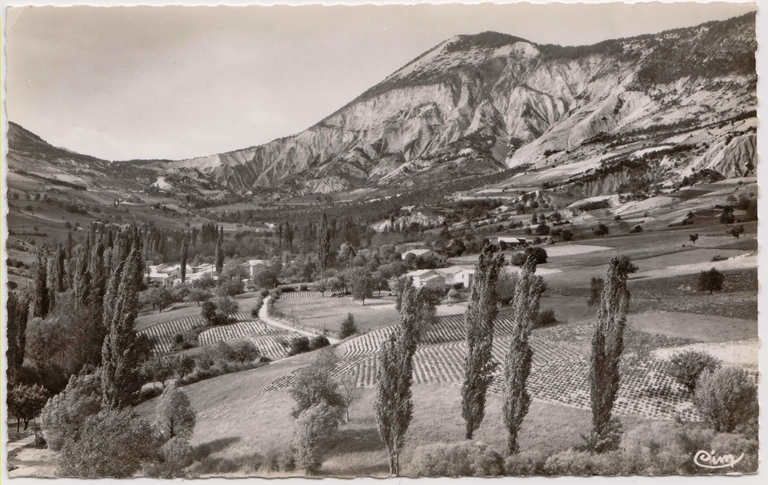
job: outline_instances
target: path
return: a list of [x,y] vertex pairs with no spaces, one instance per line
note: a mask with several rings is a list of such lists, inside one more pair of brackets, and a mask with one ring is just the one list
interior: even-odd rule
[[21,439],[6,443],[5,448],[7,454],[17,449],[34,443],[35,439],[34,433]]
[[[287,325],[269,317],[267,311],[268,303],[272,296],[268,296],[264,301],[259,311],[259,319],[272,326],[292,331],[310,337],[315,337],[320,334]],[[332,345],[340,342],[340,340],[326,335],[326,337]]]

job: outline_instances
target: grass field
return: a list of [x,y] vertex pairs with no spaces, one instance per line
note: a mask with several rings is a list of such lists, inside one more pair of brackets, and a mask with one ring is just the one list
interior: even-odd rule
[[691,339],[703,342],[721,342],[757,338],[757,321],[725,317],[721,316],[658,311],[649,311],[629,316],[629,323],[631,327],[648,333]]
[[394,307],[393,300],[382,300],[374,299],[366,300],[366,306],[349,298],[335,298],[318,297],[320,298],[280,299],[275,303],[275,308],[284,315],[284,319],[298,324],[299,326],[334,332],[339,332],[341,323],[350,312],[354,315],[356,326],[360,332],[367,332],[394,324],[399,320],[399,316]]

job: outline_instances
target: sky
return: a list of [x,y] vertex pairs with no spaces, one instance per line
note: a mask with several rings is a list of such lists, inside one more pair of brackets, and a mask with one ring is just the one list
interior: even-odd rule
[[542,44],[581,45],[730,18],[754,10],[754,4],[722,3],[561,4],[524,4],[347,6],[153,7],[24,7],[8,9],[6,25],[6,116],[54,145],[109,160],[192,158],[248,147],[300,132],[326,117],[425,51],[452,36],[496,30]]

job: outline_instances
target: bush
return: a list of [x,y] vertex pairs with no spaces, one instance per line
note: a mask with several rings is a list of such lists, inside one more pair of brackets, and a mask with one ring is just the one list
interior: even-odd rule
[[195,473],[209,475],[216,475],[237,472],[240,468],[240,464],[233,460],[224,458],[208,456],[199,461],[192,469]]
[[539,450],[532,450],[512,455],[506,458],[504,465],[506,475],[511,476],[530,476],[543,474],[544,466],[547,458],[547,454]]
[[464,283],[462,282],[457,282],[452,284],[453,289],[460,291],[460,290],[464,289]]
[[633,233],[638,233],[643,232],[643,230],[641,226],[639,225],[637,225],[628,232]]
[[147,475],[156,478],[177,478],[186,476],[184,469],[191,465],[193,461],[193,450],[186,439],[179,437],[175,437],[164,444],[161,448],[159,461],[150,465],[147,470]]
[[714,450],[720,454],[732,454],[735,458],[744,453],[744,458],[732,469],[728,471],[747,473],[753,473],[757,471],[758,467],[758,459],[759,443],[757,438],[749,438],[741,434],[720,433],[715,435],[711,442],[711,446],[703,449]]
[[298,338],[291,340],[289,344],[289,355],[291,356],[310,351],[310,346],[309,337],[303,336]]
[[721,366],[721,361],[706,353],[688,350],[683,352],[673,354],[670,360],[670,365],[668,372],[678,383],[685,387],[692,394],[695,389],[697,380],[704,371],[712,372]]
[[718,255],[716,255],[710,260],[713,262],[724,261],[730,259],[726,256]]
[[709,372],[703,373],[697,382],[693,401],[707,423],[717,432],[732,432],[738,429],[755,428],[758,414],[757,393],[757,388],[751,376],[743,369],[732,367],[728,367]]
[[295,470],[296,464],[294,455],[292,451],[288,449],[271,449],[267,451],[264,461],[264,466],[267,472],[289,472]]
[[553,309],[547,309],[539,312],[536,316],[534,323],[534,328],[539,328],[553,325],[558,322]]
[[715,291],[722,291],[725,276],[720,272],[714,268],[712,268],[708,271],[703,271],[699,274],[698,281],[698,291],[709,291],[711,295]]
[[324,335],[319,335],[309,340],[309,351],[313,351],[330,345],[328,338]]
[[35,432],[34,447],[37,449],[46,449],[48,448],[47,443],[44,437],[42,430],[36,430]]
[[413,458],[409,466],[408,475],[420,477],[455,477],[478,476],[498,476],[504,474],[504,460],[497,452],[487,449],[485,444],[474,441],[466,441],[455,443],[438,443],[420,446],[413,451]]
[[100,478],[126,478],[132,476],[144,463],[154,459],[157,453],[157,443],[153,438],[151,428],[146,420],[140,417],[131,409],[119,411],[108,411],[90,417],[85,421],[79,440],[67,440],[62,448],[58,458],[59,475],[67,477]]
[[450,302],[456,302],[460,301],[461,297],[461,293],[453,287],[448,293],[448,297]]

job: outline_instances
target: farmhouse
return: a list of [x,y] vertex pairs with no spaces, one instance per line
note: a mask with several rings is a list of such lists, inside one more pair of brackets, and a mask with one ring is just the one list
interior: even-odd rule
[[503,247],[508,246],[512,246],[514,247],[527,245],[527,239],[522,237],[512,236],[499,236],[494,239],[496,239],[495,243]]
[[262,271],[267,268],[267,261],[265,260],[252,259],[243,264],[243,267],[247,269],[248,273],[250,279],[253,279],[256,275]]
[[414,287],[419,288],[424,286],[435,287],[442,287],[446,285],[445,277],[434,270],[420,270],[416,271],[412,271],[406,275],[413,278]]

